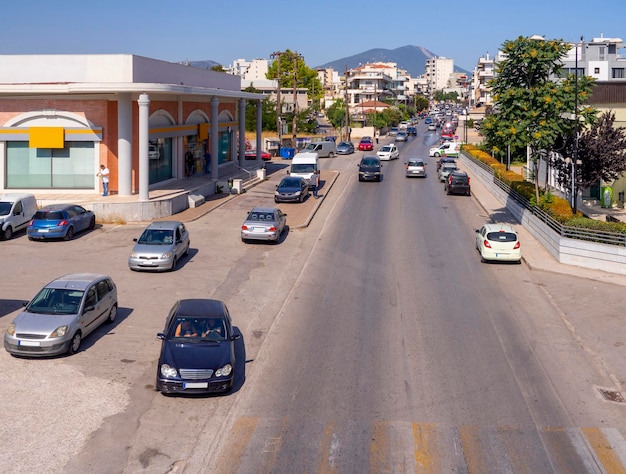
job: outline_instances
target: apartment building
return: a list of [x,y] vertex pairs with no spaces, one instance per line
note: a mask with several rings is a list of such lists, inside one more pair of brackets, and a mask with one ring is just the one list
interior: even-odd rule
[[449,82],[449,79],[454,70],[454,60],[450,58],[440,57],[431,58],[426,61],[425,68],[425,75],[428,84],[428,88],[431,93],[438,90],[442,90],[446,88]]

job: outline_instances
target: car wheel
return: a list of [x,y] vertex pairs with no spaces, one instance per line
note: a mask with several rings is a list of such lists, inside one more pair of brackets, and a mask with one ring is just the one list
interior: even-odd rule
[[241,239],[244,244],[248,243],[248,240],[244,238]]
[[332,159],[333,157],[334,159],[334,153],[330,152],[328,156],[328,157]]
[[65,236],[64,235],[64,240],[68,241],[72,239],[74,235],[74,232],[73,227],[70,226]]
[[2,237],[3,235],[4,240],[10,240],[13,234],[12,227],[10,226],[8,226],[5,231],[4,230]]
[[437,151],[434,155],[434,157],[439,157],[440,155]]
[[71,355],[76,354],[79,350],[82,340],[82,336],[80,331],[77,331],[72,338],[67,352]]
[[362,182],[363,180],[360,176],[358,179],[359,182]]
[[174,257],[172,263],[171,267],[170,267],[169,271],[174,271],[176,268],[177,261],[176,257]]
[[95,227],[96,222],[95,217],[95,216],[91,218],[89,226],[89,230],[93,230]]
[[109,313],[108,317],[106,321],[109,324],[113,323],[115,321],[117,314],[117,304],[115,304],[111,309]]
[[188,256],[190,247],[190,242],[187,246],[183,255],[186,257]]

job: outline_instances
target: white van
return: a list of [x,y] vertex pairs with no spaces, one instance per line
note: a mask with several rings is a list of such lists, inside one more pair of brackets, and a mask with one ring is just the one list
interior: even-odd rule
[[456,142],[446,142],[439,146],[429,149],[429,156],[434,157],[438,157],[443,155],[452,156],[458,156],[460,149],[460,144]]
[[291,175],[289,176],[304,177],[310,187],[311,178],[314,173],[319,171],[319,156],[317,152],[300,152],[293,157],[289,173]]
[[37,204],[35,196],[31,194],[6,194],[0,195],[0,237],[8,241],[15,232],[26,228],[31,220],[34,216],[37,210]]
[[306,147],[299,153],[305,153],[316,152],[320,158],[326,157],[333,158],[336,154],[336,145],[334,141],[317,141],[307,144]]

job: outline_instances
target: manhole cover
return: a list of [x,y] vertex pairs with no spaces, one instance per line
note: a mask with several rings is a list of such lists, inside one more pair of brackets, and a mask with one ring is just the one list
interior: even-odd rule
[[623,403],[626,402],[626,401],[623,395],[618,391],[600,388],[598,389],[605,400],[619,403]]

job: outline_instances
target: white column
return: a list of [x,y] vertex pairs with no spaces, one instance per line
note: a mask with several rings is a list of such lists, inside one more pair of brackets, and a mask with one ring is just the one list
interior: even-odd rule
[[218,135],[219,115],[219,99],[216,97],[212,97],[211,102],[211,122],[210,126],[211,158],[211,179],[217,180],[219,177],[218,167],[219,149]]
[[[239,151],[239,165],[244,168],[245,156],[245,126],[246,100],[241,98],[239,101]],[[257,150],[257,161],[259,157],[259,150]]]
[[256,143],[257,157],[261,156],[260,154],[262,150],[262,101],[258,99],[256,106]]
[[130,93],[120,93],[118,96],[118,110],[117,114],[118,118],[118,182],[117,186],[119,195],[128,196],[132,194],[132,98]]
[[150,100],[148,94],[141,93],[138,100],[139,112],[139,138],[139,197],[140,201],[149,201],[149,158],[148,154],[149,148],[149,108]]

